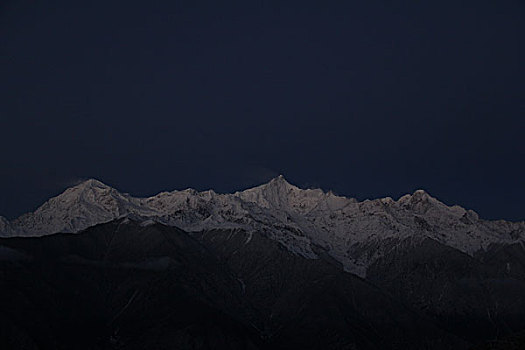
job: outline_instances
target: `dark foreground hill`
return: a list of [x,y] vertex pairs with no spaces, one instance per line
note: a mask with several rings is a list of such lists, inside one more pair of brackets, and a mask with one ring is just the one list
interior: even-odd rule
[[92,227],[78,234],[59,234],[37,238],[10,238],[0,240],[0,345],[2,349],[282,349],[298,348],[319,349],[466,349],[468,343],[447,331],[421,312],[396,300],[372,284],[354,275],[344,272],[336,261],[329,259],[306,259],[291,253],[275,241],[256,234],[249,242],[244,231],[211,231],[192,237],[179,229],[158,224],[142,225],[126,219]]

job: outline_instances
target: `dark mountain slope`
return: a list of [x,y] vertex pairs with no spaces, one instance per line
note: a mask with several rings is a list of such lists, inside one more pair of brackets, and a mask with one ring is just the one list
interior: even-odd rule
[[387,253],[375,262],[367,271],[367,278],[376,285],[393,294],[396,298],[413,307],[423,311],[445,329],[474,343],[501,337],[525,328],[525,280],[524,276],[525,252],[521,244],[497,246],[493,245],[486,251],[480,251],[473,257],[428,238],[422,241],[406,240],[399,242],[390,242],[391,249],[383,249]]
[[342,271],[338,263],[330,259],[310,260],[294,255],[278,243],[261,235],[250,236],[243,231],[214,231],[194,235],[197,240],[178,229],[157,224],[145,226],[126,219],[92,227],[78,234],[61,234],[37,238],[13,238],[0,240],[0,284],[0,322],[9,326],[2,328],[2,348],[53,349],[217,349],[298,348],[321,349],[465,349],[465,343],[435,327],[432,322],[400,304],[364,280]]
[[525,349],[525,331],[522,331],[507,337],[498,340],[492,341],[482,345],[473,348],[470,350],[521,350]]
[[278,243],[261,235],[250,235],[241,230],[231,231],[217,231],[202,232],[195,235],[201,242],[217,254],[238,277],[245,290],[246,296],[261,313],[262,317],[256,325],[272,346],[287,348],[348,349],[455,349],[466,348],[466,344],[436,327],[428,320],[400,304],[363,279],[343,271],[336,261],[330,258],[314,260],[306,259],[292,254]]
[[19,256],[5,256],[0,263],[0,307],[3,323],[11,324],[13,329],[8,336],[2,337],[5,347],[18,348],[20,343],[35,344],[40,349],[137,349],[141,348],[258,349],[259,337],[247,322],[241,322],[249,308],[243,301],[239,284],[204,247],[180,230],[159,225],[142,227],[135,223],[118,221],[93,227],[78,235],[55,235],[41,238],[0,240],[0,245],[17,251]]

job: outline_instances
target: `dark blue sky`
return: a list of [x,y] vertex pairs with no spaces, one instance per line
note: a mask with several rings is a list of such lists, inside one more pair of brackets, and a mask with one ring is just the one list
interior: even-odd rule
[[361,199],[399,195],[422,188],[449,204],[456,203],[478,211],[482,217],[524,220],[525,141],[523,135],[525,112],[525,1],[409,1],[263,2],[243,1],[236,5],[218,2],[70,1],[3,1],[0,7],[0,214],[12,218],[35,207],[80,179],[94,177],[133,195],[147,195],[170,189],[192,188],[231,191],[258,184],[282,172],[294,185],[319,187]]

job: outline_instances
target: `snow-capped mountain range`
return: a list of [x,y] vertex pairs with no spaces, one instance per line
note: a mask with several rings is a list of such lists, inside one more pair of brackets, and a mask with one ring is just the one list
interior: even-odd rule
[[192,189],[160,193],[149,198],[137,198],[121,192],[94,179],[87,180],[50,199],[34,212],[25,214],[11,222],[0,216],[0,236],[41,236],[61,232],[78,232],[94,225],[125,217],[142,220],[144,226],[152,222],[159,222],[193,232],[221,229],[240,229],[248,232],[247,245],[254,234],[263,234],[279,242],[294,253],[315,260],[321,252],[327,253],[343,265],[345,270],[364,276],[369,265],[387,249],[392,249],[396,243],[408,239],[419,241],[429,238],[470,255],[493,244],[509,244],[519,242],[525,246],[525,222],[489,221],[480,219],[476,213],[458,206],[448,206],[421,190],[403,196],[396,201],[389,197],[361,202],[318,189],[302,189],[288,183],[282,175],[267,183],[253,188],[231,194],[219,194],[211,190],[199,192]]

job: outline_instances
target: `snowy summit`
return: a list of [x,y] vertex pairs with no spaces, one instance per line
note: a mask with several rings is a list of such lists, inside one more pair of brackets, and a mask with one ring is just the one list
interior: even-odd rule
[[486,248],[491,244],[508,244],[525,241],[525,222],[489,221],[480,219],[476,213],[458,206],[447,206],[421,189],[395,200],[389,197],[372,200],[359,201],[317,189],[302,189],[291,184],[281,175],[265,184],[231,194],[218,194],[211,190],[201,192],[191,189],[161,193],[147,198],[137,198],[121,192],[97,180],[90,179],[68,189],[61,194],[50,199],[35,211],[10,221],[0,216],[0,232],[2,236],[41,236],[61,232],[75,233],[97,224],[108,222],[121,217],[128,217],[148,223],[155,221],[192,232],[215,230],[244,230],[251,235],[263,234],[277,241],[294,253],[312,259],[318,258],[319,249],[329,254],[343,265],[345,269],[363,276],[367,267],[387,250],[408,239],[416,243],[426,239],[431,239],[469,254]]

